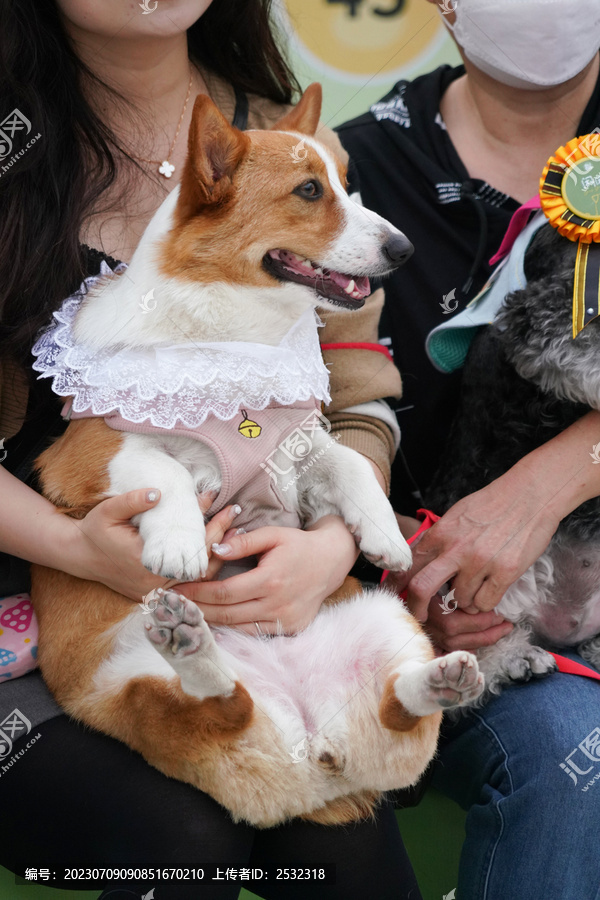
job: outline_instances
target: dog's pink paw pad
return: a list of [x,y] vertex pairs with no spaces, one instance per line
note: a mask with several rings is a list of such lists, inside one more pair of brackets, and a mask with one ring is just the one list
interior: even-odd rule
[[472,702],[482,693],[484,685],[484,679],[479,670],[476,658],[471,654],[464,651],[454,651],[446,656],[438,658],[430,664],[429,682],[432,693],[441,708],[450,708]]
[[149,640],[164,652],[169,652],[178,657],[188,656],[198,651],[205,637],[209,632],[202,613],[195,603],[184,596],[173,591],[161,591],[157,591],[158,599],[158,604],[156,608],[151,614],[151,622],[146,625],[146,629]]
[[166,628],[156,627],[158,626],[147,625],[146,627],[148,638],[155,644],[159,645],[159,646],[168,644],[171,639],[171,630]]
[[196,652],[200,647],[203,641],[203,631],[197,627],[185,624],[182,624],[173,630],[172,652],[176,655],[181,656],[186,656]]

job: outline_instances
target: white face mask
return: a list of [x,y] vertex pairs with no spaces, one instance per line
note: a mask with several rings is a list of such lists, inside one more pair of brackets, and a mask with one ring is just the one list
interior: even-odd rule
[[502,83],[519,88],[540,89],[564,83],[584,69],[600,48],[600,0],[455,0],[456,23],[449,26],[466,56],[476,67]]

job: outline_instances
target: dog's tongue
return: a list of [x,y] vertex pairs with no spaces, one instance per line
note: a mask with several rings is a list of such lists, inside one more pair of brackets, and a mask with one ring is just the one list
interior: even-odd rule
[[341,273],[329,269],[328,274],[329,278],[345,290],[353,280],[354,286],[354,290],[358,291],[363,296],[367,296],[370,292],[370,286],[369,279],[364,276],[352,278]]
[[[280,260],[289,269],[297,274],[314,279],[330,280],[347,292],[357,294],[364,298],[370,294],[370,285],[368,277],[363,276],[354,278],[330,269],[314,266],[309,260],[289,251],[283,250],[270,251],[270,255]],[[350,287],[349,291],[345,290]]]

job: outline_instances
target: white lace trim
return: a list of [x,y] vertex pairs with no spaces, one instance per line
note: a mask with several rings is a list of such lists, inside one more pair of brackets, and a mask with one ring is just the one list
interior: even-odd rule
[[273,402],[286,406],[314,398],[329,404],[329,376],[321,356],[317,328],[319,321],[314,311],[310,308],[290,330],[277,347],[243,342],[186,344],[139,350],[130,349],[97,351],[76,343],[72,331],[72,323],[86,293],[103,276],[121,273],[127,266],[121,263],[114,273],[104,261],[99,276],[87,278],[76,293],[67,299],[54,315],[55,323],[39,337],[32,351],[37,360],[33,365],[40,378],[51,377],[54,392],[63,397],[73,396],[72,411],[104,415],[117,412],[125,419],[137,423],[149,420],[153,426],[172,428],[180,424],[188,428],[197,428],[211,414],[224,421],[233,418],[244,408],[262,410]]

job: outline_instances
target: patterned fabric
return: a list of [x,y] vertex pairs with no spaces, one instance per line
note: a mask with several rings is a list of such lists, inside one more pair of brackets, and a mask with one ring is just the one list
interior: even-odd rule
[[17,678],[36,668],[37,664],[38,627],[29,595],[24,593],[0,598],[0,680]]

